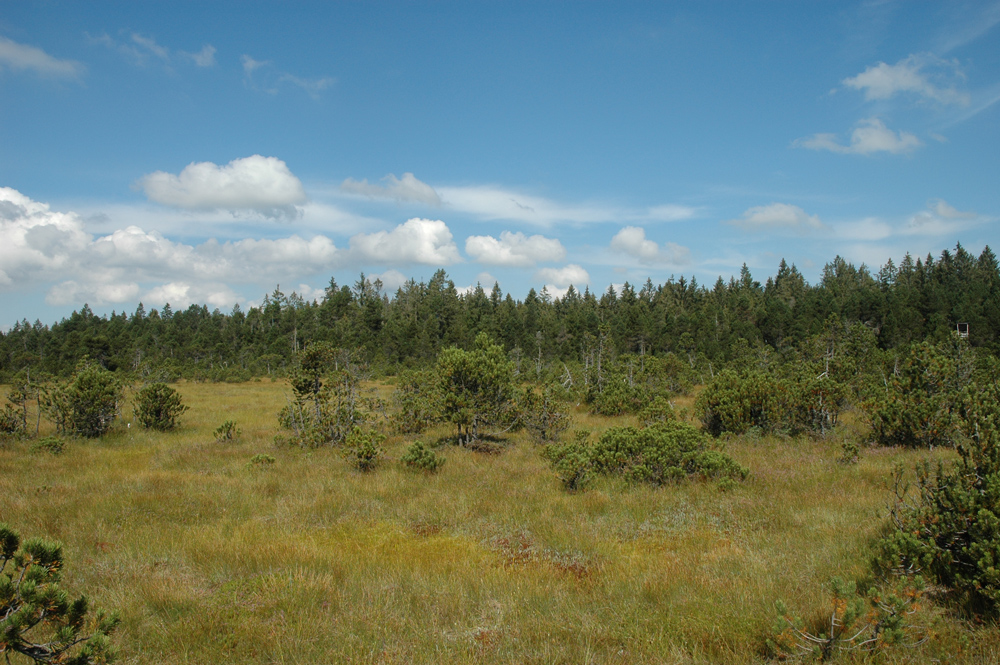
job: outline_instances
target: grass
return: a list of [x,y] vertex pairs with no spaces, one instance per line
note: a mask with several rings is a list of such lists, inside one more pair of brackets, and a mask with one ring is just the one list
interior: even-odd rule
[[[61,455],[30,451],[30,441],[0,444],[0,517],[26,536],[45,536],[65,543],[68,587],[89,593],[96,605],[120,610],[125,621],[116,637],[123,663],[467,663],[752,663],[764,659],[763,641],[774,621],[774,601],[781,598],[797,613],[811,617],[826,607],[830,576],[851,578],[864,573],[867,543],[879,528],[889,495],[886,483],[893,465],[951,453],[866,449],[858,465],[839,464],[841,438],[858,434],[850,427],[825,440],[766,438],[729,440],[726,451],[751,470],[750,480],[724,492],[716,483],[684,483],[657,489],[601,478],[586,492],[566,493],[534,445],[517,435],[501,455],[484,455],[452,447],[439,448],[448,461],[438,474],[413,473],[397,461],[413,438],[390,437],[385,444],[387,458],[374,473],[358,473],[337,450],[275,447],[276,417],[288,391],[282,383],[257,382],[240,385],[182,383],[177,386],[190,408],[175,432],[158,433],[122,426],[100,441],[71,441]],[[936,637],[918,650],[896,650],[879,662],[997,662],[1000,645],[994,626],[967,626],[943,611],[927,614]],[[600,430],[629,420],[593,417],[578,409],[574,426]],[[217,443],[212,433],[225,420],[235,420],[243,435],[235,442]],[[274,464],[251,464],[254,455],[271,455]],[[443,428],[420,437],[430,443],[447,433]]]

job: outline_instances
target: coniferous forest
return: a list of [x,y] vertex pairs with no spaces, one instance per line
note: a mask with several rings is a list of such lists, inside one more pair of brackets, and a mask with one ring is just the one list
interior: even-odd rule
[[881,350],[901,349],[920,341],[942,342],[962,323],[968,325],[970,345],[995,355],[1000,349],[1000,268],[989,246],[977,258],[960,246],[916,260],[908,254],[897,265],[890,259],[876,272],[838,257],[824,267],[819,283],[809,285],[795,266],[781,262],[775,276],[761,284],[744,265],[741,275],[709,286],[681,277],[661,283],[628,284],[599,293],[571,288],[561,299],[533,289],[522,297],[485,284],[461,294],[442,269],[427,282],[410,281],[391,294],[363,274],[352,284],[338,284],[332,278],[321,301],[309,301],[276,287],[258,307],[221,312],[198,304],[175,312],[170,306],[97,316],[86,306],[54,325],[24,320],[0,335],[0,380],[7,380],[21,369],[67,377],[85,357],[113,371],[135,372],[152,369],[195,380],[244,380],[257,376],[282,376],[290,370],[297,352],[313,341],[357,350],[378,374],[431,364],[442,349],[452,346],[469,348],[479,332],[486,332],[508,352],[519,367],[585,362],[599,348],[603,354],[672,355],[704,374],[734,361],[746,347],[784,353],[829,330],[832,323],[865,325]]

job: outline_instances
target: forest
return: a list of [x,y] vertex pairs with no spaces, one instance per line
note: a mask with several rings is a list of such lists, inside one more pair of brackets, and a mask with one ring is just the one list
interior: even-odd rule
[[705,373],[734,361],[743,344],[783,353],[826,331],[832,322],[862,324],[872,331],[879,349],[902,349],[915,342],[946,340],[960,322],[968,325],[970,345],[995,355],[1000,347],[1000,275],[996,257],[988,246],[977,258],[960,246],[915,261],[908,253],[897,266],[890,260],[875,273],[837,257],[824,267],[819,283],[810,286],[796,268],[782,261],[775,276],[761,285],[744,266],[739,277],[706,286],[682,277],[661,284],[625,285],[599,293],[571,288],[561,299],[532,289],[521,299],[483,285],[461,294],[442,269],[426,283],[411,280],[392,294],[385,293],[380,282],[361,275],[353,285],[339,285],[332,278],[322,301],[308,301],[275,288],[258,307],[224,313],[198,304],[176,312],[169,307],[96,317],[87,306],[54,325],[22,321],[0,336],[0,381],[23,369],[66,377],[85,356],[113,371],[138,372],[148,367],[193,380],[246,380],[255,376],[282,376],[290,370],[297,352],[313,341],[359,350],[375,372],[386,375],[432,363],[442,349],[452,346],[469,348],[479,332],[488,332],[519,364],[580,362],[599,347],[609,354],[672,355]]
[[21,321],[0,338],[0,653],[29,662],[407,662],[759,662],[763,661],[990,662],[1000,658],[1000,296],[1000,266],[988,247],[976,258],[959,245],[939,256],[888,262],[876,273],[836,257],[813,286],[786,262],[762,285],[748,271],[709,288],[687,278],[553,297],[544,289],[518,300],[494,286],[461,293],[442,270],[426,283],[409,282],[390,295],[363,274],[350,286],[331,281],[321,302],[274,290],[258,307],[224,313],[201,306],[96,316],[86,307],[52,326]]

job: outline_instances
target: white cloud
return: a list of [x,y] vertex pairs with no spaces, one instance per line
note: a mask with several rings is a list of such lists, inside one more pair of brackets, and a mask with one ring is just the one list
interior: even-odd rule
[[30,71],[41,76],[76,78],[83,74],[84,68],[82,64],[76,61],[55,58],[37,47],[21,44],[0,35],[0,69],[5,67],[14,71]]
[[315,99],[319,97],[319,93],[335,85],[336,79],[326,76],[313,79],[300,77],[289,73],[277,71],[272,62],[268,60],[257,60],[245,53],[241,58],[244,74],[244,83],[251,89],[270,94],[277,94],[281,83],[290,83],[304,90],[311,97]]
[[928,202],[928,210],[919,212],[910,217],[899,232],[903,235],[942,236],[966,229],[983,221],[975,212],[960,212],[942,199],[934,199]]
[[749,230],[782,228],[797,229],[820,229],[824,227],[817,215],[808,215],[801,207],[783,203],[773,203],[765,206],[754,206],[745,211],[740,219],[728,220],[728,223]]
[[628,220],[641,221],[675,221],[694,217],[697,209],[678,205],[663,205],[643,209],[625,208],[597,203],[566,204],[541,197],[493,186],[468,186],[464,187],[440,187],[436,188],[444,206],[453,210],[474,215],[486,220],[502,220],[517,221],[546,227],[559,223],[581,224]]
[[977,213],[970,211],[963,212],[957,210],[942,199],[933,199],[928,202],[928,206],[937,216],[947,219],[972,219],[977,217]]
[[535,279],[559,287],[567,287],[571,284],[575,286],[580,285],[588,285],[590,281],[589,273],[579,265],[575,264],[570,264],[560,268],[542,268],[535,273]]
[[870,217],[851,222],[842,222],[832,226],[833,232],[837,237],[848,240],[861,240],[868,241],[885,239],[893,235],[893,229],[889,224],[875,217]]
[[132,43],[136,44],[150,54],[155,56],[165,62],[169,62],[170,58],[169,51],[160,45],[152,38],[143,36],[137,33],[131,33],[131,39]]
[[641,263],[651,265],[667,265],[680,266],[687,265],[690,261],[690,249],[671,242],[664,243],[662,247],[656,242],[646,238],[645,230],[641,227],[625,226],[612,239],[610,245],[612,250],[637,260]]
[[437,189],[445,205],[459,211],[473,214],[487,220],[513,220],[546,226],[556,222],[591,222],[604,221],[611,216],[611,211],[584,207],[564,206],[540,197],[527,195],[489,186],[471,186],[469,187],[442,187]]
[[380,273],[371,273],[366,276],[373,282],[377,279],[382,282],[383,293],[392,295],[398,289],[406,283],[410,279],[405,275],[396,269],[390,269]]
[[197,67],[210,67],[216,64],[215,55],[217,51],[215,47],[207,43],[199,52],[188,52],[180,51],[181,55],[191,60]]
[[669,222],[685,220],[694,217],[697,211],[692,207],[668,204],[649,208],[646,216],[651,221],[665,221]]
[[306,197],[302,184],[282,160],[272,157],[252,156],[231,161],[228,165],[222,166],[207,162],[189,164],[179,175],[158,171],[140,178],[137,184],[150,200],[167,205],[193,210],[213,210],[222,209],[234,212],[252,211],[271,218],[294,218],[301,212],[295,206],[306,202]]
[[285,73],[278,75],[278,82],[289,82],[307,92],[309,96],[315,99],[319,97],[319,93],[331,87],[337,82],[333,77],[322,77],[314,79],[308,79]]
[[873,117],[859,122],[852,132],[848,146],[841,143],[835,134],[821,133],[797,140],[793,143],[793,147],[800,147],[817,150],[826,150],[842,154],[870,154],[878,152],[888,152],[892,154],[907,153],[923,144],[914,134],[902,131],[897,133],[887,128],[879,118]]
[[441,200],[436,191],[429,185],[416,178],[413,173],[405,172],[400,180],[394,174],[390,174],[383,178],[385,185],[371,184],[365,179],[358,181],[351,178],[346,179],[340,186],[340,190],[349,193],[376,199],[389,199],[401,202],[418,202],[436,206],[441,204]]
[[491,236],[470,236],[466,241],[466,253],[479,262],[488,265],[519,267],[531,267],[542,261],[557,262],[565,259],[566,251],[558,239],[535,235],[528,237],[519,232],[502,231],[499,240]]
[[350,251],[357,260],[379,263],[415,263],[441,266],[460,262],[461,258],[450,231],[444,221],[413,218],[389,231],[380,231],[368,234],[358,234],[350,239]]
[[911,93],[921,98],[933,100],[945,104],[957,104],[965,106],[970,103],[969,94],[957,90],[957,82],[965,79],[956,60],[944,60],[928,53],[913,54],[892,66],[882,62],[870,67],[856,76],[843,80],[844,85],[864,92],[866,100],[887,100],[900,93]]

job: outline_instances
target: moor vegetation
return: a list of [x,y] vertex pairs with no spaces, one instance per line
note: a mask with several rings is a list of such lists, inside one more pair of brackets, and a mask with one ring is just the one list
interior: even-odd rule
[[390,298],[362,276],[353,289],[331,285],[323,302],[309,303],[274,292],[261,308],[222,314],[204,308],[96,317],[87,309],[51,327],[21,323],[0,339],[0,619],[0,652],[11,662],[410,662],[612,663],[801,661],[981,663],[1000,660],[1000,360],[1000,272],[989,248],[975,259],[959,246],[939,258],[888,264],[875,275],[836,259],[815,287],[785,264],[763,287],[748,274],[709,289],[682,280],[594,295],[572,290],[560,299],[531,292],[523,302],[478,288],[460,295],[441,271],[427,284],[410,282]]

